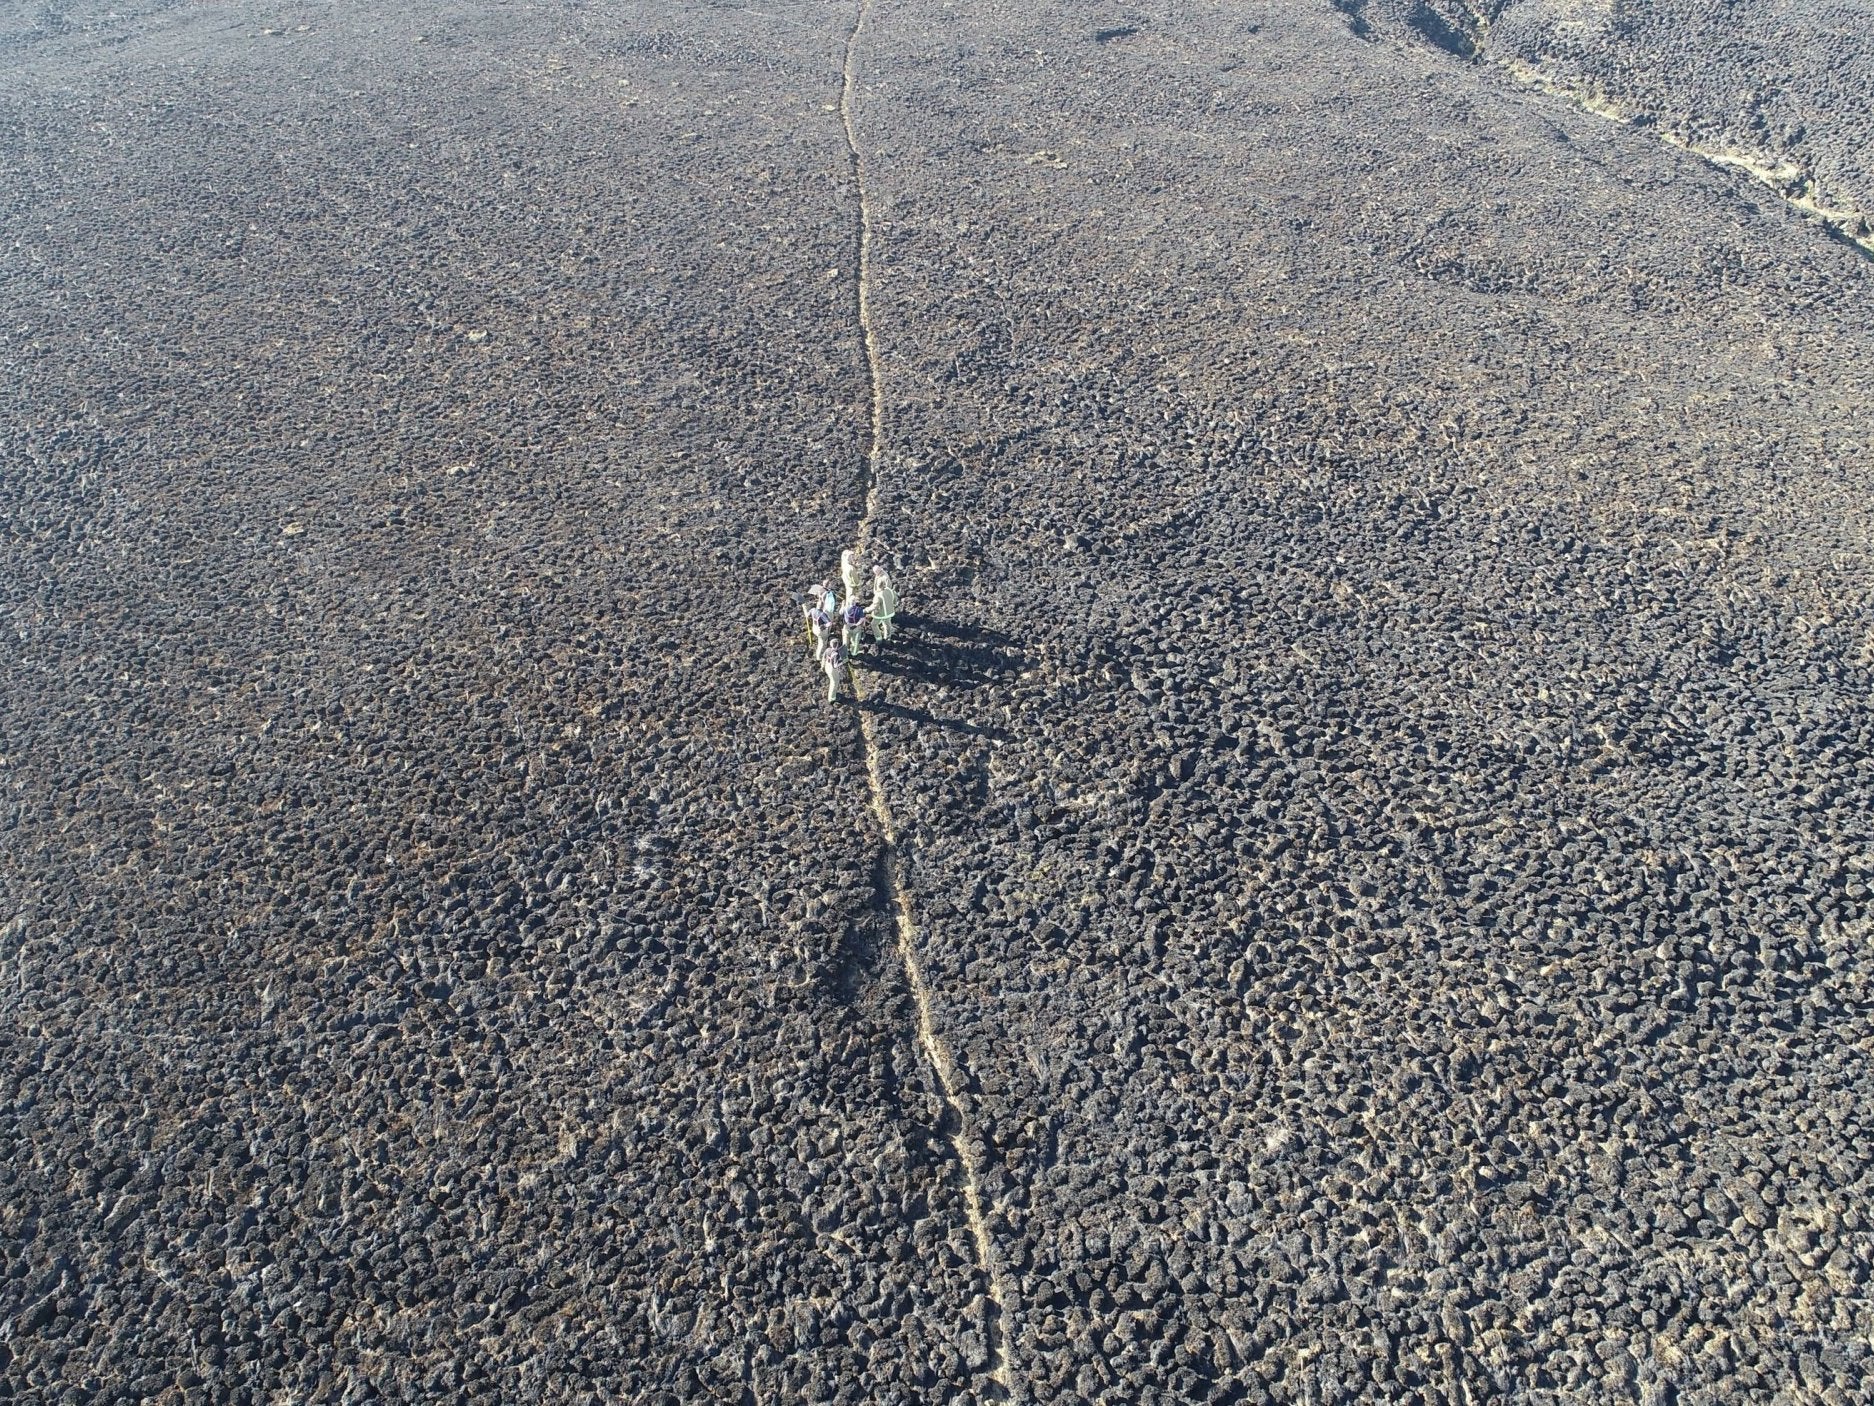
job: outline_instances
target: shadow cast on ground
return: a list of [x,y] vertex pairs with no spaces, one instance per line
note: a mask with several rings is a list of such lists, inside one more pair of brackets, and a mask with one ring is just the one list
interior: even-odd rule
[[[855,669],[896,677],[931,686],[970,691],[1010,678],[1027,666],[1012,637],[984,627],[957,624],[903,613],[897,617],[898,630],[889,641],[875,642],[851,662]],[[861,709],[911,722],[999,741],[1007,740],[1008,734],[1002,730],[956,719],[940,718],[928,711],[876,697],[855,699]]]
[[971,691],[1012,677],[1027,666],[1011,636],[979,627],[961,626],[922,617],[900,615],[899,631],[891,640],[875,644],[854,661],[857,666],[935,686]]

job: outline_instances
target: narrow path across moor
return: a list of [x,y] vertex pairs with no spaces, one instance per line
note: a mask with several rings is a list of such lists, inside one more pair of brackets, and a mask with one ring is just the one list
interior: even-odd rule
[[[990,1309],[984,1328],[990,1355],[990,1375],[997,1397],[1008,1401],[1016,1396],[1011,1355],[1013,1290],[989,1232],[979,1142],[961,1097],[965,1079],[935,1025],[932,996],[918,951],[918,929],[904,877],[904,856],[884,783],[874,714],[861,706],[859,714],[871,803],[884,846],[884,881],[895,921],[898,951],[915,1007],[918,1042],[938,1082],[950,1115],[952,1141],[960,1168],[964,1206],[979,1268],[986,1282]],[[880,470],[884,423],[879,351],[872,314],[870,257],[874,234],[865,160],[855,124],[856,56],[872,8],[871,0],[860,0],[845,49],[839,111],[849,151],[849,162],[857,193],[856,312],[862,336],[870,401],[870,433],[860,478],[863,502],[855,543],[861,554],[870,554],[875,545],[874,525],[880,498]]]

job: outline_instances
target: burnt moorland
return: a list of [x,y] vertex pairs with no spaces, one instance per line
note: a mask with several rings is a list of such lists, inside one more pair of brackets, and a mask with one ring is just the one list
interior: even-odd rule
[[[1387,19],[1330,5],[770,4],[68,6],[0,19],[0,609],[0,1384],[19,1401],[1854,1401],[1871,1371],[1870,652],[1874,261],[1754,179]],[[859,702],[826,707],[792,597],[862,534],[899,575],[904,630],[861,662]]]
[[1874,253],[1874,8],[1864,0],[1803,0],[1759,6],[1711,5],[1692,0],[1626,5],[1608,0],[1361,0],[1336,0],[1354,31],[1369,38],[1381,34],[1433,46],[1472,62],[1501,68],[1525,82],[1566,95],[1606,117],[1634,125],[1751,175],[1835,232]]

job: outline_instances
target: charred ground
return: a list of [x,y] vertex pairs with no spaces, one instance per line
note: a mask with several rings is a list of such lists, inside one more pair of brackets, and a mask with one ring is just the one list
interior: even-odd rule
[[[1869,1373],[1869,553],[1870,262],[1704,158],[1331,7],[873,5],[855,55],[882,427],[872,524],[918,618],[865,676],[870,723],[820,707],[788,596],[858,530],[873,409],[854,301],[860,211],[838,108],[854,6],[48,10],[0,32],[6,259],[0,268],[0,604],[5,604],[0,1365],[20,1399],[1275,1400],[1850,1400]],[[897,960],[893,883],[916,918],[925,1010]],[[866,782],[867,732],[899,841],[889,884]],[[964,1172],[981,1200],[999,1284],[973,1235]],[[934,1075],[920,1022],[955,1062]]]
[[1335,0],[1358,35],[1425,43],[1460,58],[1495,67],[1616,121],[1632,124],[1757,180],[1841,238],[1874,252],[1874,9],[1864,0],[1807,0],[1763,6],[1714,6],[1689,0],[1633,6],[1608,0],[1357,0]]

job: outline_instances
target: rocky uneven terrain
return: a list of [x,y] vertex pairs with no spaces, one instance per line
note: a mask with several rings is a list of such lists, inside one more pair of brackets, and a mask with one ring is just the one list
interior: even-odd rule
[[[1734,172],[1539,86],[1328,5],[766,4],[67,5],[0,20],[0,1253],[0,1385],[17,1401],[1828,1401],[1861,1400],[1874,1369],[1870,939],[1874,262]],[[861,534],[896,566],[912,617],[861,673],[862,704],[826,708],[790,597]]]
[[1874,256],[1874,5],[1867,0],[1782,0],[1756,5],[1712,4],[1702,0],[1478,0],[1335,0],[1357,32],[1428,43],[1463,58],[1502,67],[1524,81],[1567,96],[1613,120],[1632,123],[1753,177]]

